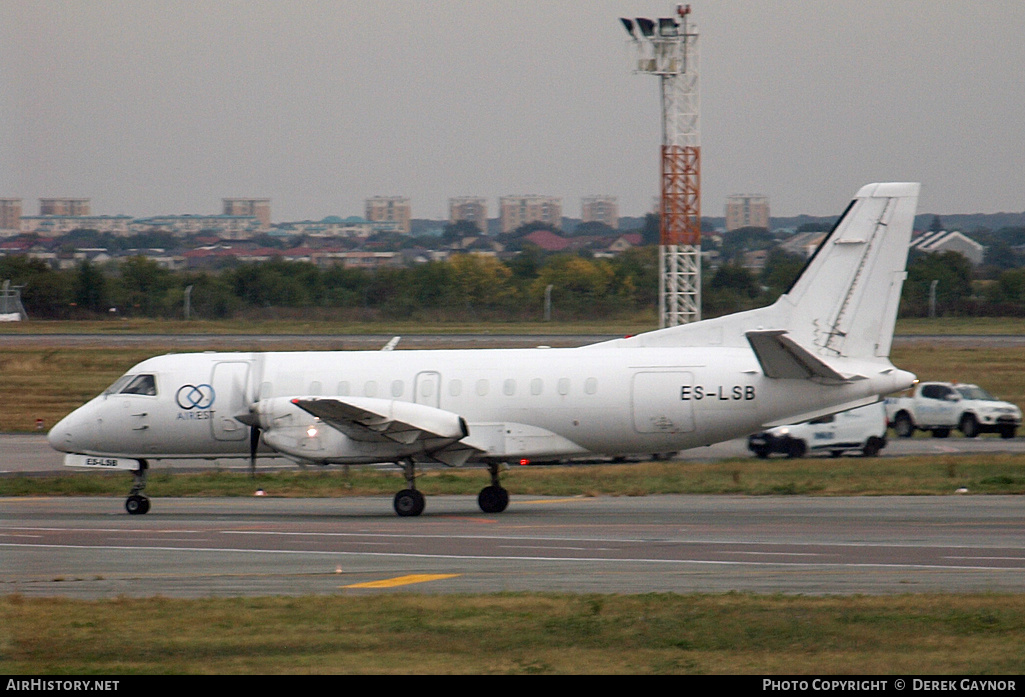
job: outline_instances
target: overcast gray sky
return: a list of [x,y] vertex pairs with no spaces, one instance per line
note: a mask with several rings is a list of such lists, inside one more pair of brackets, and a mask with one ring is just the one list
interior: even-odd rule
[[[452,195],[487,196],[492,217],[501,195],[538,193],[563,197],[564,215],[579,216],[582,195],[617,195],[622,215],[643,215],[658,192],[660,128],[657,78],[631,73],[632,57],[618,16],[668,16],[676,4],[660,0],[290,0],[4,0],[0,5],[0,197],[23,197],[26,214],[36,214],[39,197],[89,197],[94,214],[218,213],[222,197],[270,197],[274,221],[363,214],[363,199],[377,194],[410,196],[415,217],[444,218]],[[921,213],[1021,212],[1025,208],[1025,4],[1020,0],[696,0],[691,15],[700,34],[702,214],[719,217],[731,192],[769,195],[773,215],[837,215],[861,184],[885,180],[922,181]]]

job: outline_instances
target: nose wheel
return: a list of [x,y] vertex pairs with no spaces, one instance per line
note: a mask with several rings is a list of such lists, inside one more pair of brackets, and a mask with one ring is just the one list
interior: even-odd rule
[[134,515],[141,515],[147,513],[150,508],[150,501],[147,497],[140,495],[131,495],[126,499],[125,506],[127,513]]
[[147,513],[150,508],[150,500],[141,493],[145,488],[148,465],[147,460],[140,460],[140,468],[133,472],[134,479],[132,488],[126,500],[125,505],[126,511],[131,515],[142,515]]

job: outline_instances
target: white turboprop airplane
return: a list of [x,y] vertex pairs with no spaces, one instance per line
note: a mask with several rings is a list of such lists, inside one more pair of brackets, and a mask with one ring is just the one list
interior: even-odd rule
[[509,499],[498,478],[502,463],[587,456],[666,453],[741,437],[776,425],[794,423],[868,404],[913,385],[914,375],[894,367],[888,359],[920,186],[913,183],[881,183],[863,186],[787,293],[764,308],[577,348],[171,354],[148,359],[129,370],[107,390],[60,421],[48,434],[50,445],[65,453],[66,466],[132,470],[136,480],[125,505],[130,514],[146,513],[150,501],[142,494],[149,460],[250,458],[268,454],[317,465],[393,462],[403,468],[408,486],[393,498],[399,516],[416,516],[424,510],[424,497],[415,487],[415,462],[436,461],[453,467],[475,462],[490,469],[491,484],[482,490],[477,501],[484,512],[502,512]]

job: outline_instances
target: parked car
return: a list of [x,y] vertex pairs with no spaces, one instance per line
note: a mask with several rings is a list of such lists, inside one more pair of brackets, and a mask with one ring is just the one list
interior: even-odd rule
[[757,457],[766,458],[775,453],[781,453],[793,458],[802,457],[807,453],[826,452],[835,457],[854,451],[873,458],[886,444],[886,433],[887,425],[884,406],[880,401],[873,404],[819,418],[803,423],[776,427],[749,436],[748,447]]
[[977,385],[945,382],[922,382],[915,386],[910,396],[886,398],[885,403],[888,423],[899,437],[911,437],[916,430],[930,431],[934,437],[948,437],[952,429],[957,428],[965,437],[974,438],[981,433],[996,432],[1004,438],[1014,438],[1022,419],[1022,412],[1016,405],[998,399]]

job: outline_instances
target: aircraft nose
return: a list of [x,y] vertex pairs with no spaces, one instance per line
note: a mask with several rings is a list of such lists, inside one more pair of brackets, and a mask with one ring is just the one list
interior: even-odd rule
[[71,439],[71,433],[68,427],[69,417],[65,417],[52,427],[47,434],[47,439],[49,444],[53,449],[64,452],[69,452],[69,443]]
[[95,441],[95,429],[88,426],[88,414],[84,413],[86,407],[81,407],[59,421],[47,434],[47,439],[50,446],[56,450],[64,452],[81,452],[91,445],[90,441]]

